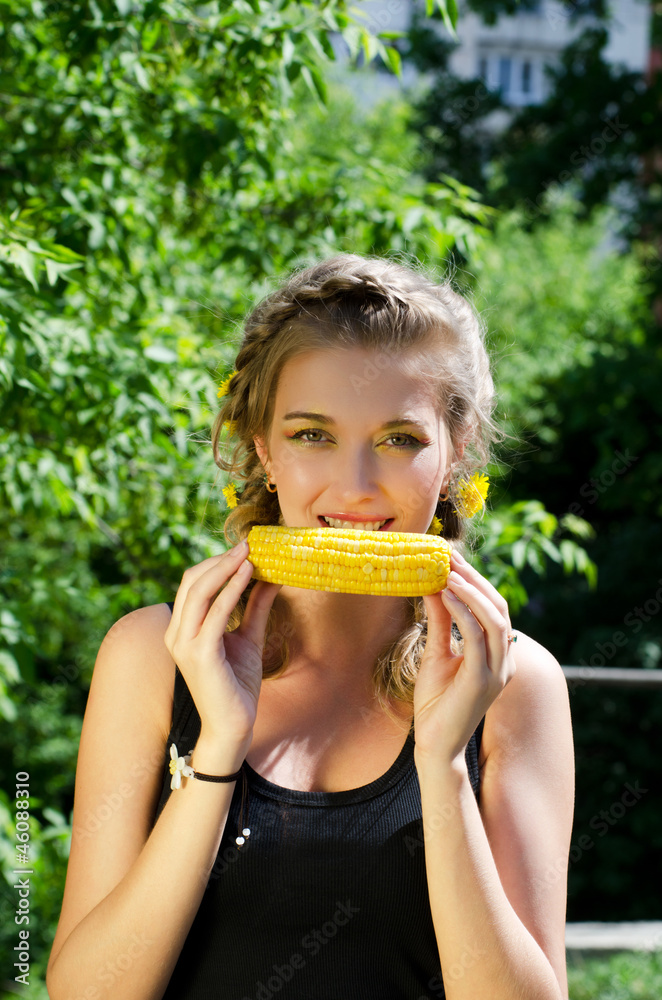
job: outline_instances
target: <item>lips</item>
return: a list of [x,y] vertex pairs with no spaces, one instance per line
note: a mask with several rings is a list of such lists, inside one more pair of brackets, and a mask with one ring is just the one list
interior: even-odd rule
[[355,530],[360,530],[381,531],[388,530],[394,519],[393,518],[379,519],[369,519],[367,518],[360,520],[355,516],[351,518],[347,517],[336,518],[332,517],[319,516],[318,519],[322,526],[337,528],[349,528]]

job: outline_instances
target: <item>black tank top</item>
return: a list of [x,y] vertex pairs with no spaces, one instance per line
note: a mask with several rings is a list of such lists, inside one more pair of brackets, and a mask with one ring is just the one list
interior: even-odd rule
[[[265,779],[244,761],[248,790],[250,838],[237,847],[243,781],[236,782],[228,819],[211,875],[164,996],[165,1000],[439,1000],[445,996],[427,888],[420,791],[414,759],[413,724],[399,756],[384,775],[367,785],[335,793],[286,789]],[[200,732],[200,719],[181,672],[176,668],[173,717],[164,757],[163,784],[155,822],[170,794],[169,747],[173,741],[182,755],[192,752]],[[465,754],[474,794],[479,797],[478,755],[484,718],[469,742]],[[171,863],[187,865],[185,844]]]

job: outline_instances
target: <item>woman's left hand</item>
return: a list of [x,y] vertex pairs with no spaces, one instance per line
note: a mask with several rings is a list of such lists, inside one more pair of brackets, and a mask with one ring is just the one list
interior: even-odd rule
[[[514,653],[508,636],[512,634],[508,604],[495,588],[458,553],[454,552],[451,558],[451,572],[446,590],[423,598],[427,609],[428,622],[427,639],[415,686],[414,697],[414,712],[416,755],[450,762],[463,758],[467,744],[481,719],[515,673]],[[454,655],[451,650],[451,616],[455,620],[464,640],[463,655]]]

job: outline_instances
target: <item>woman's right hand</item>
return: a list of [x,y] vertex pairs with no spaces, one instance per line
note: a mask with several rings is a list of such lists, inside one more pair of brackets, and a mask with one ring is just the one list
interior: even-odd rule
[[249,550],[247,541],[243,541],[223,554],[206,559],[185,571],[175,599],[171,619],[164,636],[165,644],[183,675],[201,719],[201,735],[209,741],[217,741],[224,746],[248,749],[251,741],[262,677],[262,654],[269,611],[280,586],[259,581],[253,587],[240,625],[233,632],[226,632],[229,617],[250,580],[253,567],[246,557]]

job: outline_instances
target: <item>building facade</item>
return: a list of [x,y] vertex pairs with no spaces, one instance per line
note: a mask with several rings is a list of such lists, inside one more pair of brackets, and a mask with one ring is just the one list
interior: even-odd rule
[[[501,16],[495,25],[487,25],[461,1],[457,33],[457,44],[449,59],[449,70],[460,79],[482,79],[488,88],[501,91],[503,102],[513,108],[540,103],[545,100],[550,86],[544,68],[558,64],[563,50],[588,27],[605,23],[582,11],[582,0],[540,0],[533,9],[518,11],[514,16]],[[649,70],[650,48],[650,0],[611,0],[612,17],[607,26],[609,35],[603,58],[609,63],[644,74]],[[381,31],[407,31],[416,8],[424,7],[418,0],[362,0],[356,6],[366,27],[375,34]],[[406,66],[401,81],[386,72],[377,73],[378,81],[361,80],[361,97],[370,102],[384,95],[384,90],[416,86],[420,79],[412,67]],[[443,37],[450,38],[442,22],[431,22]]]

